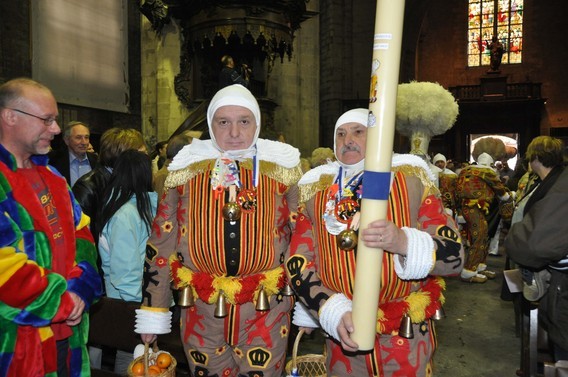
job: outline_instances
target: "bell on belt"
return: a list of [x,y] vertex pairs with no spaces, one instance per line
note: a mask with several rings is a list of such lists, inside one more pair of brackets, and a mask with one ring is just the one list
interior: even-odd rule
[[281,292],[283,296],[293,296],[294,294],[294,292],[291,287],[287,282],[284,286],[284,287]]
[[399,332],[399,336],[400,336],[407,339],[412,339],[414,336],[412,324],[410,316],[407,315],[409,314],[405,314],[402,318],[400,327]]
[[340,232],[337,237],[337,241],[338,247],[342,250],[346,251],[351,250],[355,248],[357,244],[357,236],[355,231],[351,229],[347,229]]
[[194,298],[191,286],[186,286],[179,290],[178,305],[182,307],[189,307],[194,305]]
[[440,306],[435,312],[433,316],[432,317],[433,320],[440,320],[446,317],[445,311],[444,310],[442,306]]
[[263,287],[261,285],[259,292],[255,309],[258,311],[266,311],[270,309],[270,306],[268,297]]
[[222,212],[224,219],[228,221],[236,221],[240,219],[241,213],[241,207],[235,202],[227,202],[223,207]]
[[216,307],[214,312],[214,316],[218,318],[223,318],[227,316],[228,315],[226,305],[226,299],[222,290],[220,290],[216,304]]

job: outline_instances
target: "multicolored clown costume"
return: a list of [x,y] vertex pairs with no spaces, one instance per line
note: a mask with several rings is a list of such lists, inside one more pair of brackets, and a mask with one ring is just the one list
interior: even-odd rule
[[[286,144],[260,139],[256,135],[253,147],[239,157],[220,150],[215,141],[195,139],[176,156],[169,167],[170,172],[165,184],[166,190],[161,200],[148,244],[144,286],[144,304],[140,317],[153,319],[153,313],[167,311],[171,301],[171,280],[175,288],[190,287],[195,299],[195,305],[181,311],[181,334],[191,371],[196,376],[216,375],[221,376],[280,376],[284,366],[293,297],[280,294],[286,283],[285,271],[282,266],[292,233],[292,219],[298,205],[298,191],[296,183],[301,176],[299,151]],[[208,113],[214,113],[219,106],[236,103],[251,109],[260,125],[260,113],[253,96],[243,87],[236,85],[222,89],[213,99]],[[257,299],[261,292],[269,297],[270,309],[265,311],[256,310]],[[218,318],[219,300],[225,300],[226,316]],[[232,217],[238,211],[240,216]]]
[[[82,212],[62,176],[53,173],[47,165],[47,156],[32,156],[31,161],[36,165],[35,169],[17,169],[14,157],[0,144],[0,205],[2,209],[0,219],[0,377],[57,376],[57,362],[56,339],[69,336],[69,351],[67,359],[71,376],[90,376],[89,360],[86,345],[89,325],[88,313],[84,313],[82,320],[77,326],[67,327],[65,322],[74,307],[69,291],[76,294],[86,303],[86,310],[101,294],[101,280],[96,268],[96,251],[88,225],[89,219]],[[27,171],[35,170],[36,176],[43,184],[31,179]],[[39,195],[35,190],[43,190]]]
[[[303,327],[309,324],[296,321],[296,317],[311,318],[327,332],[327,375],[339,376],[430,376],[432,372],[430,361],[436,345],[431,318],[444,302],[443,291],[446,283],[437,275],[458,275],[463,265],[463,250],[455,223],[445,211],[432,173],[421,158],[411,155],[395,155],[392,162],[392,182],[389,196],[388,219],[404,230],[408,238],[409,247],[418,258],[408,258],[384,251],[379,306],[377,311],[376,342],[372,352],[349,353],[342,349],[336,329],[327,325],[332,317],[338,318],[350,309],[355,274],[357,249],[345,250],[338,247],[338,238],[349,225],[334,221],[343,218],[345,203],[351,201],[360,202],[361,192],[365,189],[365,176],[361,165],[345,169],[339,161],[318,167],[305,174],[299,182],[301,208],[298,215],[286,265],[291,284],[303,305],[297,304],[293,322]],[[407,339],[397,335],[404,315],[411,317],[414,339]],[[364,118],[358,121],[355,113],[352,120],[344,120],[366,125]]]

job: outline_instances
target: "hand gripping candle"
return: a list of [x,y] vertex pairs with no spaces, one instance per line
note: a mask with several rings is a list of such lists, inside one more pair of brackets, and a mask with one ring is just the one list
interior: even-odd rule
[[[386,219],[391,176],[391,162],[395,129],[396,105],[403,27],[405,0],[378,0],[376,9],[371,76],[369,114],[366,147],[363,192],[361,204],[361,220],[360,229],[366,229],[369,223],[378,219]],[[357,248],[356,271],[354,287],[352,312],[354,327],[351,337],[359,346],[359,350],[370,350],[374,347],[382,265],[383,250],[367,247],[361,242]]]

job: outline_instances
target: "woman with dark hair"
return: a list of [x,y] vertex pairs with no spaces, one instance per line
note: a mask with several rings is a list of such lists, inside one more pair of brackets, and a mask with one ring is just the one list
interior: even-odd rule
[[142,133],[135,129],[114,127],[104,132],[100,139],[99,154],[99,165],[89,172],[78,179],[72,189],[75,197],[85,214],[91,218],[90,229],[97,244],[100,232],[98,217],[100,216],[101,208],[104,202],[102,197],[108,184],[117,159],[125,150],[134,149],[145,153],[147,149]]
[[[147,154],[134,150],[127,150],[120,154],[115,164],[112,175],[103,197],[103,205],[98,225],[101,232],[98,245],[107,297],[132,302],[142,302],[142,290],[143,270],[146,246],[157,205],[157,193],[153,192],[152,185],[152,171],[150,158]],[[126,368],[132,360],[132,353],[118,351],[115,363],[115,373],[126,373]]]
[[156,143],[155,148],[151,155],[153,173],[155,173],[162,168],[166,160],[166,153],[168,141],[166,140]]
[[103,206],[99,220],[99,229],[102,229],[99,241],[99,252],[101,257],[107,296],[128,301],[141,302],[142,276],[146,245],[152,222],[156,212],[157,200],[157,195],[152,188],[151,161],[147,154],[134,150],[127,150],[119,156],[103,198]]

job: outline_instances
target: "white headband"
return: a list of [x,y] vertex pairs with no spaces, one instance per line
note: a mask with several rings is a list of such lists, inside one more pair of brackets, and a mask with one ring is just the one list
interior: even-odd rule
[[445,163],[447,162],[446,158],[443,154],[437,153],[433,158],[432,163],[434,163],[434,164],[438,161],[443,161]]
[[256,123],[256,132],[252,144],[247,149],[252,147],[256,142],[260,133],[261,117],[260,109],[257,101],[250,91],[242,85],[234,84],[235,85],[228,86],[218,91],[211,100],[207,112],[207,119],[211,140],[217,149],[221,150],[216,141],[212,128],[212,123],[215,112],[221,107],[226,106],[240,106],[249,109],[254,115]]
[[369,112],[368,109],[361,108],[357,108],[348,111],[341,115],[336,122],[334,130],[334,146],[333,150],[336,158],[339,161],[336,151],[336,139],[335,134],[337,130],[341,125],[349,123],[358,123],[366,127],[367,127],[368,123],[368,116]]

